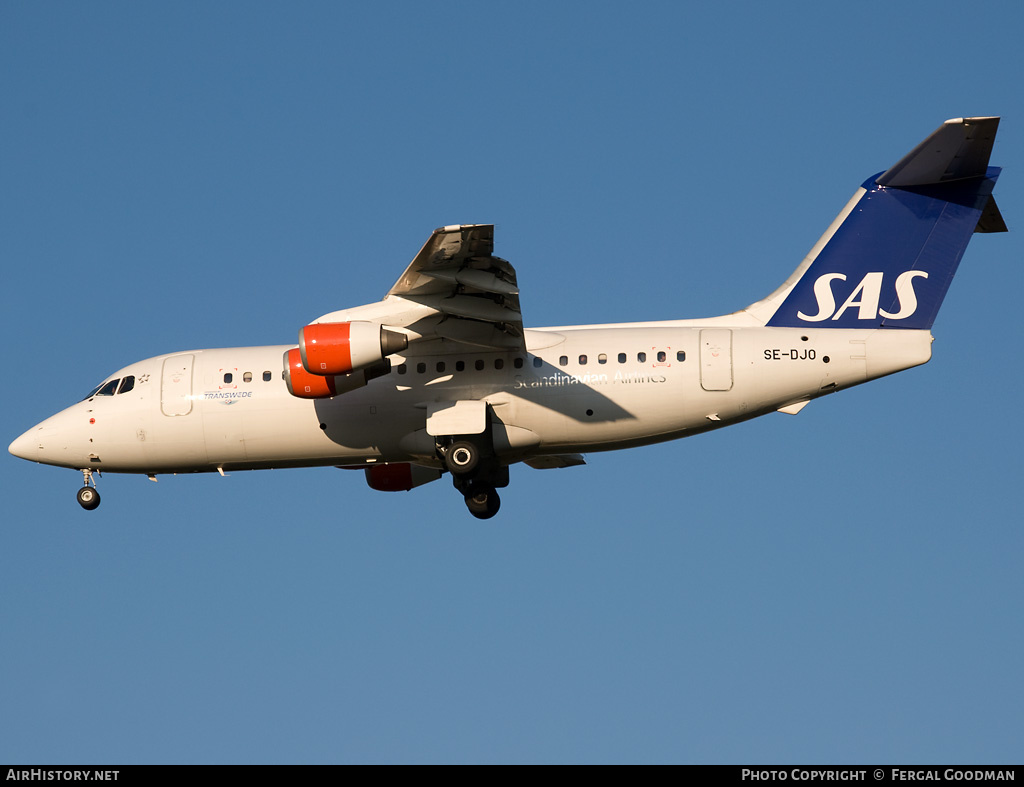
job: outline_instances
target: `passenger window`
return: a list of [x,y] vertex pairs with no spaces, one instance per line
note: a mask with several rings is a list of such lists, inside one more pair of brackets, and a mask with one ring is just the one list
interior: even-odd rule
[[677,351],[676,357],[677,361],[681,362],[685,361],[686,356],[685,351]]
[[126,393],[132,390],[134,386],[135,382],[134,376],[126,376],[123,380],[118,390],[118,394]]
[[618,361],[621,365],[622,364],[626,363],[627,359],[627,357],[626,353],[619,353],[618,356]]
[[568,357],[563,355],[564,356],[560,356],[559,361],[560,366],[566,366],[568,363]]
[[637,356],[637,360],[642,363],[647,361],[646,360],[646,353],[642,352],[639,352]]
[[534,356],[533,361],[533,366],[536,368],[541,368],[543,365],[543,360],[539,357]]
[[580,355],[578,360],[580,365],[586,365],[587,363],[587,356],[585,355]]
[[404,363],[397,366],[396,370],[399,375],[403,375],[407,373],[407,364]]
[[416,370],[418,374],[424,374],[426,371],[426,365],[423,361],[417,364]]
[[485,365],[484,361],[481,359],[476,359],[474,366],[477,371],[481,371],[484,369]]
[[460,360],[456,362],[456,372],[460,372],[464,371],[465,367],[465,362],[461,360]]
[[446,368],[445,362],[441,361],[436,363],[436,372],[440,373],[444,372]]
[[598,363],[600,364],[606,364],[608,359],[606,354],[603,353],[598,355]]
[[243,381],[247,383],[253,382],[252,381],[252,373],[250,372],[245,372],[243,375]]
[[225,373],[223,377],[224,384],[228,384],[232,382],[233,378],[233,377],[232,373]]
[[516,357],[513,362],[514,368],[519,369],[523,367],[524,363],[523,359],[519,357]]
[[497,371],[503,369],[504,365],[504,360],[500,358],[496,358],[494,362],[494,367]]
[[96,393],[97,396],[113,396],[115,393],[120,379],[115,379],[103,385]]
[[271,371],[264,371],[262,376],[263,382],[267,382],[271,381],[272,377],[272,375]]
[[667,358],[667,353],[664,351],[659,351],[657,354],[657,358],[658,362],[662,362],[662,363],[666,362]]

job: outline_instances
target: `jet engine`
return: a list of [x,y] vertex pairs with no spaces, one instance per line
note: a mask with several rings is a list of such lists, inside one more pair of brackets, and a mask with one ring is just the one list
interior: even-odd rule
[[294,396],[301,398],[313,399],[330,397],[337,394],[334,376],[325,376],[310,374],[303,365],[299,349],[295,348],[285,352],[284,359],[284,378],[289,391]]
[[299,332],[299,351],[302,365],[307,373],[323,376],[343,375],[381,363],[386,356],[404,350],[408,345],[408,338],[403,334],[375,323],[361,321],[331,323],[317,323],[305,326]]
[[333,375],[321,375],[309,373],[303,364],[299,348],[293,348],[284,353],[284,377],[288,390],[293,396],[306,399],[318,399],[336,396],[366,385],[370,380],[389,373],[391,368],[389,360],[382,360],[373,366],[355,371],[349,374]]

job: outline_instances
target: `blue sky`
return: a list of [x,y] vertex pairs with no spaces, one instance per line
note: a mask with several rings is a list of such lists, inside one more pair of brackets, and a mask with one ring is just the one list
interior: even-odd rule
[[588,467],[546,472],[516,466],[497,520],[472,520],[447,481],[402,494],[373,493],[358,474],[323,468],[160,479],[104,476],[102,508],[88,515],[74,501],[79,475],[4,456],[0,589],[0,762],[1019,762],[1024,728],[1020,413],[1021,188],[1024,154],[1019,3],[784,3],[3,3],[0,7],[0,252],[4,265],[2,326],[10,348],[2,416],[7,442],[133,360],[187,348],[287,343],[315,316],[381,298],[435,226],[494,222],[497,252],[517,266],[526,324],[543,325],[708,316],[738,309],[768,293],[788,275],[864,178],[891,165],[949,116],[1003,115],[992,163],[1006,168],[996,194],[1011,233],[974,238],[935,325],[934,359],[927,366],[813,403],[796,417],[778,415],[680,442],[590,457]]

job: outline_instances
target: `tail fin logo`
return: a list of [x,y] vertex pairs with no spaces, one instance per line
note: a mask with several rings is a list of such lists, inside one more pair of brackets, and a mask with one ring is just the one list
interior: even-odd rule
[[763,323],[770,327],[808,327],[846,329],[887,328],[902,330],[930,330],[974,232],[1001,232],[1007,230],[991,193],[1001,170],[987,165],[999,121],[996,117],[950,119],[890,169],[864,181],[830,228],[783,286],[763,301],[752,305],[751,314],[761,321],[771,307],[775,309]]
[[813,290],[817,303],[818,313],[811,315],[798,311],[796,316],[804,322],[822,322],[828,320],[838,321],[847,310],[857,308],[857,320],[875,320],[879,317],[894,320],[909,319],[918,309],[918,300],[914,285],[915,278],[928,278],[928,273],[921,270],[908,270],[898,275],[894,287],[897,307],[895,313],[880,308],[880,303],[884,276],[884,272],[868,272],[853,290],[838,309],[832,287],[834,281],[847,281],[847,275],[840,273],[828,273],[820,276],[814,281]]

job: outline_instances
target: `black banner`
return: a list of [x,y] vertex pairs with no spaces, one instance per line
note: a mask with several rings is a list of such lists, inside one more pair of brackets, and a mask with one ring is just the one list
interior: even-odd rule
[[[686,765],[687,768],[715,771],[722,777],[750,783],[777,782],[809,783],[836,782],[893,783],[900,784],[932,782],[1015,782],[1022,766],[958,765],[750,765],[743,766],[723,765]],[[154,767],[176,767],[164,765],[93,766],[75,765],[1,765],[0,774],[4,783],[23,782],[70,782],[135,783],[141,779],[152,780]],[[226,767],[264,767],[268,766],[236,765]],[[224,767],[220,766],[185,766],[180,767]]]

